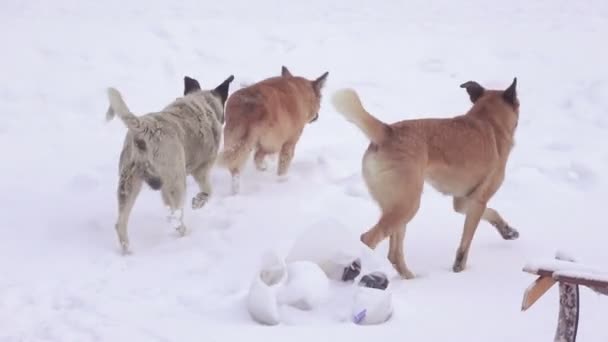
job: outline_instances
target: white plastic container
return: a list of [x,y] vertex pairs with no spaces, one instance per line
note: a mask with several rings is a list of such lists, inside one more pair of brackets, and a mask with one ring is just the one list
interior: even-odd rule
[[391,318],[393,312],[392,299],[392,294],[388,288],[384,290],[360,286],[356,286],[353,300],[353,304],[351,314],[352,319],[355,324],[366,325],[370,325],[381,324],[387,321]]

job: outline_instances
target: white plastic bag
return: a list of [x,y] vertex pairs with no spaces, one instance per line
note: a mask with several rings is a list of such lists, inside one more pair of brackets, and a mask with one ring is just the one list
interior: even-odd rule
[[326,220],[315,224],[312,228],[308,229],[298,236],[293,245],[286,259],[288,263],[299,261],[309,261],[317,264],[331,280],[342,280],[342,276],[345,269],[349,267],[361,255],[361,244],[358,235],[341,226],[339,223],[332,220]]
[[247,308],[250,315],[254,320],[260,323],[270,325],[275,325],[280,323],[280,317],[278,308],[277,291],[282,287],[286,280],[287,276],[286,267],[283,261],[274,253],[268,252],[263,257],[262,264],[260,269],[256,274],[251,284],[247,300]]
[[287,264],[287,280],[282,288],[278,292],[278,303],[292,306],[302,310],[312,310],[327,302],[329,295],[329,280],[321,268],[315,263],[308,261],[298,261]]

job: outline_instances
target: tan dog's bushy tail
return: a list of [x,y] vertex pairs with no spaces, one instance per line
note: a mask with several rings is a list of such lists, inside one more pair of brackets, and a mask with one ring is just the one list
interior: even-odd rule
[[372,143],[379,145],[383,143],[387,137],[389,132],[389,126],[375,117],[365,110],[357,93],[353,89],[348,88],[344,89],[340,89],[333,94],[331,101],[336,110],[348,120],[358,126]]
[[132,113],[124,101],[121,94],[117,89],[110,87],[107,91],[110,104],[108,109],[106,113],[106,120],[109,121],[113,119],[116,113],[127,127],[132,130],[139,132],[144,130],[145,123]]

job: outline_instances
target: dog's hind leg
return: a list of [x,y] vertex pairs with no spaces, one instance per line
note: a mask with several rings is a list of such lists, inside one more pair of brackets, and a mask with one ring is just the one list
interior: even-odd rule
[[255,143],[256,136],[253,131],[250,130],[246,135],[237,142],[232,142],[231,146],[227,146],[225,139],[224,151],[221,152],[218,159],[220,164],[223,165],[229,169],[231,176],[231,190],[233,195],[239,194],[240,188],[240,175],[241,171],[244,167],[248,157],[253,150]]
[[118,207],[119,213],[117,222],[115,226],[123,254],[127,254],[130,253],[128,236],[127,231],[127,226],[130,214],[136,199],[142,187],[143,179],[138,175],[137,170],[134,164],[130,164],[121,169],[117,194],[118,196]]
[[499,188],[504,178],[504,169],[500,169],[492,173],[467,196],[464,208],[466,216],[461,239],[456,255],[453,267],[453,272],[460,272],[465,269],[473,237],[482,218],[485,214],[485,220],[493,219],[497,219],[497,216],[492,217],[492,213],[496,213],[496,210],[487,210],[487,203]]
[[409,280],[415,276],[406,265],[403,248],[406,226],[415,215],[419,208],[424,182],[422,171],[413,162],[405,167],[398,167],[384,159],[379,159],[377,154],[368,150],[363,158],[363,175],[365,182],[372,197],[381,208],[382,214],[376,225],[360,236],[361,241],[369,247],[373,249],[387,237],[390,237],[389,252],[388,257],[400,276]]
[[284,143],[279,153],[279,158],[278,162],[277,175],[284,178],[288,171],[292,161],[293,157],[294,157],[295,147],[300,137],[301,131],[297,136]]
[[402,225],[401,227],[397,229],[390,235],[389,246],[388,259],[393,265],[397,271],[403,278],[407,279],[411,279],[415,277],[414,274],[410,271],[405,262],[405,258],[403,248],[405,233],[406,229],[406,225]]
[[[503,239],[508,240],[516,240],[519,236],[519,232],[508,224],[495,209],[487,207],[484,211],[482,216],[482,220],[489,222],[493,226],[494,226]],[[467,199],[463,197],[454,197],[453,202],[453,206],[455,211],[462,214],[466,214],[467,210]]]
[[209,162],[203,164],[192,172],[193,177],[198,184],[200,190],[195,197],[192,198],[192,209],[199,209],[203,207],[207,202],[211,194],[212,189],[209,180],[209,173],[213,165],[213,162]]
[[467,208],[462,236],[456,255],[456,257],[453,266],[453,272],[459,272],[463,271],[466,265],[471,244],[477,227],[486,208],[485,203],[478,200],[469,200],[467,204]]
[[254,163],[258,171],[264,171],[268,168],[265,162],[265,158],[267,154],[267,152],[258,143],[254,156]]
[[186,191],[186,186],[185,169],[180,169],[170,182],[166,182],[161,189],[161,193],[164,203],[169,207],[171,214],[170,212],[169,220],[174,222],[178,225],[175,228],[180,235],[183,236],[187,233],[187,229],[183,221],[183,206],[185,201]]
[[240,170],[236,168],[232,168],[230,169],[231,177],[231,191],[234,196],[240,192]]
[[409,215],[405,215],[400,211],[395,211],[391,212],[383,212],[381,217],[376,225],[361,235],[361,241],[371,249],[375,249],[379,243],[383,241],[386,237],[390,237],[388,259],[402,278],[409,279],[414,278],[414,274],[408,268],[404,258],[403,247],[406,225],[408,221],[412,218],[415,212]]

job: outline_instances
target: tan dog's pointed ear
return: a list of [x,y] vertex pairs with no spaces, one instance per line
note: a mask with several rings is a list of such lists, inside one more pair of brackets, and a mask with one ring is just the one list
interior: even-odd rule
[[184,76],[184,95],[188,95],[190,93],[201,89],[201,87],[198,81],[188,76]]
[[282,66],[281,72],[281,76],[284,77],[291,77],[293,76],[289,70],[284,66]]
[[328,74],[328,72],[326,72],[312,82],[313,86],[313,87],[317,93],[318,94],[320,94],[321,90],[323,87],[326,81]]
[[485,88],[481,86],[481,85],[474,81],[468,81],[460,85],[461,88],[465,88],[467,92],[469,95],[471,102],[474,103],[484,94],[485,90]]
[[517,80],[516,76],[513,80],[512,84],[503,92],[503,97],[506,102],[512,105],[516,104],[517,95],[516,88],[517,84]]

